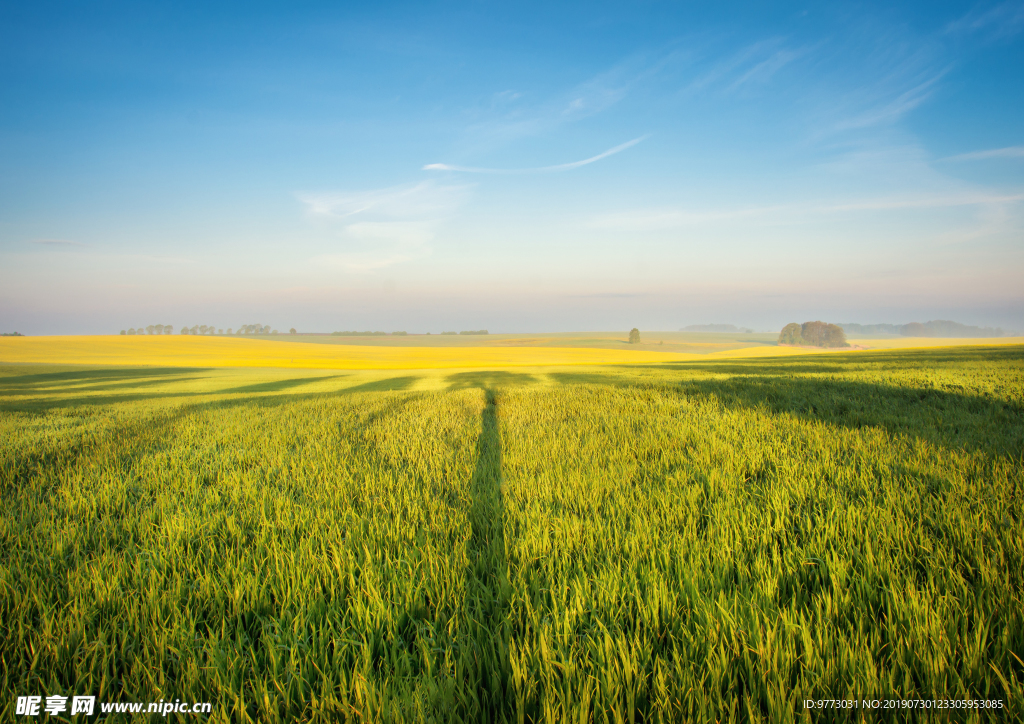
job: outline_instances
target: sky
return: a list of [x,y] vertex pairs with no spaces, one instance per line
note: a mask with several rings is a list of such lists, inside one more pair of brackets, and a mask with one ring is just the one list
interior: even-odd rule
[[0,3],[0,331],[33,334],[105,334],[149,324],[236,326],[256,323],[305,331],[362,330],[536,332],[630,329],[673,330],[695,323],[731,323],[767,331],[795,321],[898,323],[944,319],[1024,331],[1024,1],[875,3],[592,2],[239,3]]

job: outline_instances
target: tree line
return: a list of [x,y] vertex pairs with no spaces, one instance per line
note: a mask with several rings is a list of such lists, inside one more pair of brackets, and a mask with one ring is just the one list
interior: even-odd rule
[[[179,334],[186,335],[241,335],[266,334],[279,334],[278,330],[272,329],[270,325],[250,324],[241,326],[236,329],[230,328],[224,329],[209,325],[202,325],[184,326],[180,328]],[[159,325],[125,329],[120,330],[121,335],[145,335],[173,334],[175,330],[173,325]],[[290,328],[289,334],[297,334],[296,328]]]
[[852,323],[842,323],[838,324],[848,333],[861,336],[882,335],[896,335],[912,337],[960,337],[964,338],[981,337],[1000,337],[1008,334],[1000,327],[995,328],[972,326],[948,320],[932,320],[924,323],[914,322],[900,325],[892,324],[878,324],[864,325]]

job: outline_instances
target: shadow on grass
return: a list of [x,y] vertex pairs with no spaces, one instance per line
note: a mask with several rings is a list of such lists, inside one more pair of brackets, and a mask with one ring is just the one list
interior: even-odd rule
[[409,389],[419,378],[415,376],[403,376],[372,381],[344,389],[340,392],[347,393],[394,391],[400,391]]
[[607,374],[587,372],[553,373],[548,377],[561,384],[585,384],[622,387],[633,386],[657,387],[690,397],[713,399],[728,409],[762,409],[772,414],[786,414],[808,422],[818,422],[853,429],[876,427],[895,435],[909,435],[949,449],[981,450],[1001,456],[1019,456],[1024,446],[1024,408],[1020,401],[974,393],[927,387],[913,387],[839,378],[830,375],[855,372],[922,371],[933,372],[983,361],[1024,364],[1024,349],[993,347],[960,351],[882,352],[869,355],[857,353],[822,360],[818,357],[763,361],[696,362],[643,367],[648,370],[700,373],[691,377],[668,375],[632,380],[621,374],[623,366]]
[[488,395],[493,395],[493,388],[533,384],[537,379],[531,375],[527,374],[493,370],[486,371],[474,371],[451,374],[447,376],[448,388],[453,390],[462,389],[478,388],[486,391]]
[[67,386],[93,382],[131,382],[149,378],[157,378],[157,381],[170,377],[211,371],[211,368],[174,367],[170,368],[144,367],[140,368],[119,368],[81,369],[13,376],[0,376],[0,393],[5,393],[10,390],[40,387],[50,387],[62,384]]
[[511,696],[510,645],[511,631],[507,616],[511,597],[504,532],[505,514],[502,487],[502,453],[498,415],[498,397],[492,389],[484,388],[486,404],[481,414],[482,429],[477,442],[477,462],[469,487],[472,503],[470,514],[471,536],[467,546],[469,562],[466,608],[470,629],[468,633],[475,651],[473,659],[477,664],[477,701],[482,710],[480,721],[497,721],[501,719]]
[[[157,370],[158,377],[153,377],[154,369],[138,369],[100,370],[40,374],[0,378],[0,399],[0,411],[45,413],[50,410],[80,407],[96,407],[133,402],[182,400],[194,408],[202,405],[221,406],[244,404],[277,405],[309,398],[345,395],[360,393],[408,390],[419,378],[414,376],[392,377],[334,390],[300,391],[302,387],[313,383],[345,378],[347,374],[289,378],[242,386],[190,391],[162,390],[155,386],[204,379],[201,375],[178,377],[172,375],[183,372],[215,372],[215,368]],[[110,384],[81,386],[81,382],[96,379],[110,380]],[[98,392],[112,392],[122,389],[126,392],[119,394],[87,394]]]
[[277,392],[294,388],[316,382],[344,377],[344,375],[329,375],[317,377],[304,377],[279,380],[272,381],[234,388],[231,388],[219,391],[217,394],[239,394]]

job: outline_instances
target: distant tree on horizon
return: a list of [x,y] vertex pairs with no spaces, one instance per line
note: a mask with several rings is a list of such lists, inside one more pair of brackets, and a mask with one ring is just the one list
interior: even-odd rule
[[638,328],[632,328],[629,334],[629,344],[639,344],[641,340],[640,335]]
[[126,330],[122,329],[120,332],[120,335],[126,335]]
[[290,328],[289,333],[295,335],[293,334],[297,334],[297,332],[296,328],[292,327],[294,328]]
[[787,324],[780,333],[778,344],[801,345],[834,348],[848,346],[845,333],[842,328],[837,325],[818,321],[809,321],[801,325],[794,323]]
[[796,323],[790,323],[784,327],[780,334],[778,342],[780,344],[798,345],[802,343],[801,335],[801,325]]

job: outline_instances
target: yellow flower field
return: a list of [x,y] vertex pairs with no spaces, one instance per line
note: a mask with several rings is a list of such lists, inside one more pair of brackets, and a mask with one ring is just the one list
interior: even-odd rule
[[[729,358],[751,358],[833,353],[847,351],[758,345],[740,349],[730,349],[701,354],[651,351],[647,349],[612,349],[573,346],[568,338],[564,347],[507,346],[439,347],[316,344],[218,336],[111,336],[64,336],[0,338],[0,363],[25,364],[130,365],[175,367],[225,367],[376,370],[531,367],[624,364],[644,364]],[[1012,338],[960,340],[915,338],[883,340],[855,340],[853,344],[866,349],[1006,344],[1021,344],[1024,338]]]
[[220,337],[176,336],[70,336],[6,338],[0,340],[0,363],[50,363],[96,365],[121,365],[308,368],[325,369],[423,369],[643,363],[677,360],[684,356],[642,351],[575,348],[404,347],[322,345]]

